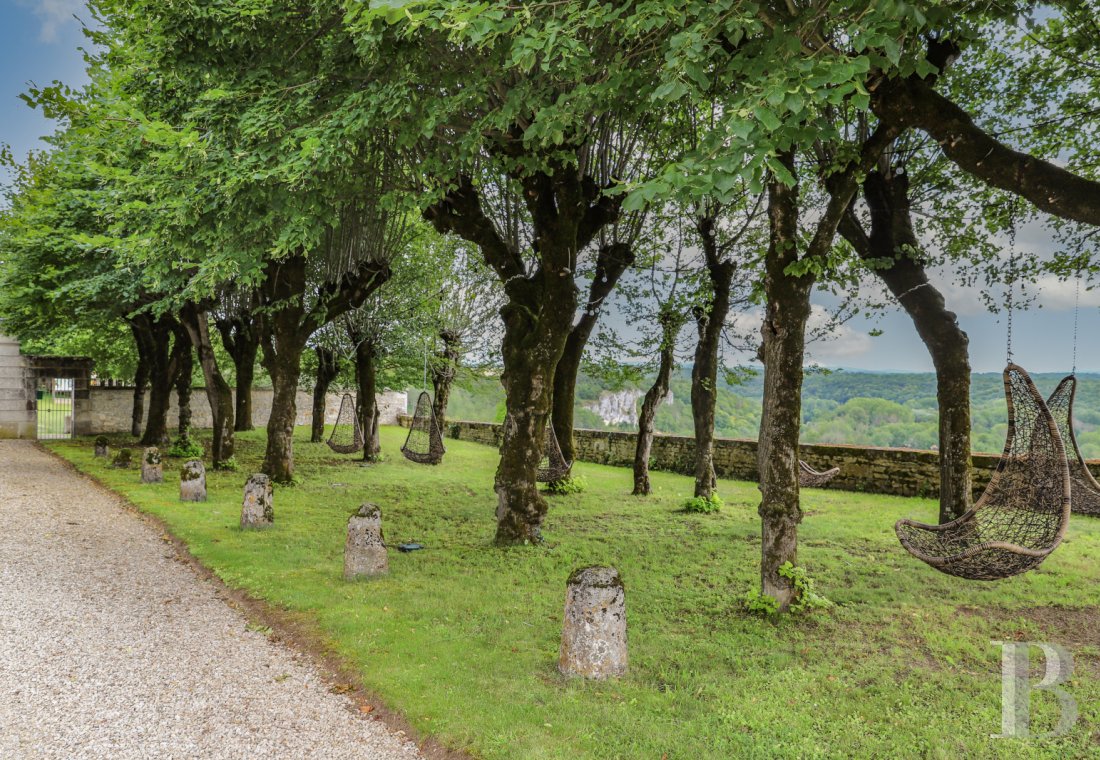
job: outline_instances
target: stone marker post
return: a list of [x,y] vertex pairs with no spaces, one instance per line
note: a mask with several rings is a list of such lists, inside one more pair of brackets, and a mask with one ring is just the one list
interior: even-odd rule
[[261,474],[255,474],[250,477],[245,486],[240,525],[242,529],[270,527],[273,523],[273,493],[271,481],[267,475]]
[[100,436],[96,438],[94,448],[94,458],[109,458],[109,440],[104,436]]
[[146,484],[159,483],[163,482],[163,469],[160,453],[158,447],[149,447],[144,449],[141,464],[141,481]]
[[132,454],[131,450],[127,448],[122,448],[116,455],[112,462],[112,467],[120,469],[130,469],[132,462]]
[[365,502],[350,518],[347,527],[344,561],[344,576],[346,580],[384,574],[388,572],[388,557],[382,531],[380,507]]
[[182,467],[180,471],[180,500],[186,502],[203,502],[207,501],[207,495],[204,463],[200,460],[189,460]]
[[621,676],[627,672],[627,636],[624,586],[617,570],[607,567],[592,566],[575,570],[568,579],[558,671],[567,676],[577,675],[589,679],[600,680]]

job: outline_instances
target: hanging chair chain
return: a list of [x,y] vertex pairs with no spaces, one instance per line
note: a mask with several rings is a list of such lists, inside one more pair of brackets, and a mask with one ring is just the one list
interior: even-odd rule
[[1015,204],[1009,211],[1009,275],[1006,290],[1007,334],[1006,340],[1007,362],[1012,364],[1013,354],[1012,346],[1013,314],[1014,305],[1013,300],[1017,274],[1016,265],[1016,233]]
[[1080,290],[1080,283],[1081,277],[1079,271],[1076,278],[1075,293],[1074,319],[1073,328],[1072,353],[1072,364],[1071,375],[1076,375],[1077,344],[1078,342],[1078,318]]

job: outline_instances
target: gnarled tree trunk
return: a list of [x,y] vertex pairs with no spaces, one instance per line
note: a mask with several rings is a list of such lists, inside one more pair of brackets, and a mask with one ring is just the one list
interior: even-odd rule
[[573,438],[576,385],[585,348],[598,321],[604,302],[614,289],[621,276],[634,261],[634,253],[630,246],[621,242],[600,247],[586,305],[579,319],[570,332],[554,376],[552,420],[556,436],[564,458],[571,468],[576,456]]
[[649,476],[649,464],[655,428],[654,421],[658,407],[668,395],[671,377],[675,364],[675,346],[678,335],[686,319],[686,315],[680,314],[671,309],[663,309],[658,317],[662,330],[657,373],[653,384],[647,392],[643,400],[639,416],[637,442],[633,468],[634,486],[632,495],[649,495],[651,491]]
[[433,399],[433,411],[440,429],[444,428],[449,396],[462,354],[461,343],[461,337],[456,333],[450,330],[441,330],[439,336],[442,342],[442,348],[437,355],[432,367]]
[[147,344],[145,338],[140,334],[140,329],[135,322],[131,322],[131,330],[134,337],[138,358],[135,372],[131,420],[131,437],[138,438],[142,433],[142,424],[144,416],[144,409],[146,389],[149,379],[149,362],[147,356]]
[[212,414],[213,435],[212,448],[213,465],[215,469],[223,468],[234,455],[235,444],[234,435],[234,402],[229,384],[221,373],[211,341],[208,315],[192,303],[181,311],[181,321],[198,356],[204,379],[206,394]]
[[602,195],[591,180],[563,164],[552,175],[541,173],[520,177],[524,202],[531,215],[539,264],[535,272],[529,272],[519,251],[502,238],[481,207],[479,193],[467,177],[440,202],[424,213],[440,232],[454,232],[479,246],[486,260],[504,284],[506,303],[501,312],[505,328],[502,346],[504,369],[502,376],[507,408],[500,459],[495,479],[497,528],[496,542],[503,545],[541,541],[541,526],[548,506],[537,489],[536,476],[544,445],[545,427],[550,414],[555,373],[571,329],[578,299],[574,279],[578,251],[584,249],[599,229],[617,216],[620,201]]
[[[787,562],[797,565],[797,529],[802,517],[799,499],[798,449],[800,430],[805,331],[811,308],[812,275],[795,276],[785,273],[786,268],[798,260],[798,189],[773,180],[768,187],[769,201],[770,245],[767,254],[764,287],[767,301],[765,318],[761,328],[765,371],[761,426],[758,445],[758,466],[762,499],[759,510],[762,521],[762,554],[761,571],[762,593],[775,597],[780,610],[786,610],[795,599],[795,591],[789,579],[779,576],[779,568]],[[784,158],[794,173],[793,156],[786,154]]]
[[355,355],[355,372],[358,389],[357,411],[360,427],[364,437],[363,460],[367,462],[377,461],[380,454],[380,443],[377,428],[378,411],[377,406],[377,360],[379,351],[377,345],[369,338],[353,338],[356,344]]
[[339,358],[335,351],[330,348],[318,345],[315,349],[318,364],[316,381],[313,389],[312,412],[311,442],[316,443],[324,441],[325,415],[327,405],[327,396],[330,386],[340,372],[340,365]]
[[148,315],[138,315],[135,319],[146,346],[145,350],[148,363],[150,382],[149,407],[145,430],[140,442],[144,446],[161,446],[169,442],[168,419],[172,390],[176,380],[179,367],[179,337],[173,338],[176,325],[173,318],[166,316],[155,318]]
[[722,332],[729,311],[733,276],[736,270],[733,261],[722,261],[718,249],[715,226],[717,220],[712,216],[701,216],[695,221],[704,254],[711,290],[706,306],[694,309],[694,314],[699,333],[692,372],[691,401],[695,440],[694,497],[711,498],[717,485],[713,461],[713,450],[718,374],[720,360],[719,351]]
[[239,314],[229,319],[219,319],[216,325],[221,336],[223,344],[233,361],[235,370],[235,400],[234,419],[235,432],[254,430],[252,415],[252,390],[255,374],[255,367],[260,346],[261,319],[251,314]]
[[886,285],[912,320],[933,361],[936,371],[939,414],[940,503],[940,523],[962,516],[972,505],[970,377],[967,334],[959,327],[955,314],[948,310],[942,294],[932,285],[918,256],[919,243],[912,227],[906,174],[868,173],[864,183],[864,195],[870,210],[871,230],[868,236],[852,214],[848,214],[839,229],[861,258],[875,262],[871,269]]
[[178,413],[178,426],[177,431],[179,439],[184,440],[189,438],[193,416],[191,403],[192,393],[192,381],[194,364],[190,341],[185,330],[182,326],[176,331],[175,336],[179,366],[177,370],[176,389]]

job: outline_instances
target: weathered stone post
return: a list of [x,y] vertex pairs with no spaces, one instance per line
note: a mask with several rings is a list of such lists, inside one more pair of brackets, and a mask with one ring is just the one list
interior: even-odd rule
[[592,566],[575,570],[568,578],[558,671],[567,676],[577,675],[589,679],[601,680],[621,676],[627,672],[627,636],[624,586],[617,570],[607,567]]
[[146,484],[159,483],[163,482],[163,468],[160,453],[158,447],[149,447],[144,450],[141,465],[141,481]]
[[94,458],[109,458],[109,440],[104,436],[100,436],[96,438],[94,448]]
[[180,471],[180,500],[187,502],[206,502],[207,494],[204,463],[200,460],[188,460],[182,467]]
[[127,448],[122,448],[116,455],[112,463],[112,467],[120,469],[130,469],[132,462],[132,454],[131,450]]
[[267,475],[261,474],[255,474],[250,477],[245,486],[240,525],[242,529],[270,527],[273,523],[273,493],[271,481]]
[[380,507],[365,502],[348,521],[344,559],[344,576],[346,580],[388,573],[388,557],[382,531]]

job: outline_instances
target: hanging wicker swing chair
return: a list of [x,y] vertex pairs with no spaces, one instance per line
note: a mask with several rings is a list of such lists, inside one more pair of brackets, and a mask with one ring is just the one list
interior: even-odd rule
[[565,460],[552,424],[548,423],[544,443],[544,452],[537,473],[537,482],[549,483],[561,480],[569,474],[572,463]]
[[896,522],[895,530],[904,548],[917,558],[944,573],[972,580],[998,580],[1028,571],[1036,567],[1057,548],[1063,538],[1069,521],[1071,486],[1066,454],[1054,419],[1026,371],[1010,362],[1003,373],[1008,411],[1008,430],[1004,452],[990,482],[974,507],[956,520],[940,525],[929,525],[905,519]]
[[444,446],[441,432],[434,411],[431,397],[426,391],[422,391],[418,398],[414,414],[406,440],[401,449],[403,455],[409,460],[416,463],[435,465],[441,463],[446,450]]
[[326,443],[334,452],[342,454],[351,454],[361,451],[364,446],[364,437],[359,422],[355,402],[351,394],[343,394],[340,407],[336,422]]
[[1100,516],[1100,486],[1089,470],[1081,454],[1073,428],[1073,407],[1077,383],[1075,375],[1071,374],[1062,380],[1047,401],[1047,405],[1059,430],[1067,458],[1071,485],[1071,511],[1075,513],[1096,516]]
[[799,483],[800,487],[820,487],[824,485],[834,478],[841,471],[837,466],[824,471],[817,471],[804,461],[799,460]]

